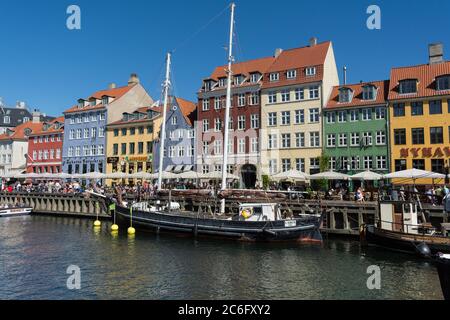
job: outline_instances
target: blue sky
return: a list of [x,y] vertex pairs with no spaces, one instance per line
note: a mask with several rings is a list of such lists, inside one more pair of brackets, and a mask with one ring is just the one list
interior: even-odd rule
[[[75,103],[78,98],[87,96],[94,91],[106,88],[109,82],[124,85],[133,71],[138,74],[144,86],[155,99],[159,99],[166,51],[175,49],[173,60],[174,94],[194,100],[202,79],[210,74],[213,68],[226,62],[225,46],[227,42],[229,23],[229,11],[225,12],[199,33],[195,33],[226,7],[229,1],[219,0],[175,0],[169,1],[149,0],[72,0],[8,1],[0,0],[0,95],[8,105],[14,105],[17,100],[25,100],[32,109],[36,107],[49,114],[57,115]],[[316,36],[320,41],[332,40],[340,73],[343,65],[348,66],[348,82],[355,82],[388,79],[390,67],[427,63],[427,44],[441,40],[446,51],[450,50],[450,1],[438,0],[421,1],[417,0],[374,1],[354,0],[329,1],[279,0],[236,0],[237,61],[273,55],[275,48],[291,48],[307,45],[309,37]],[[382,30],[370,30],[366,28],[366,8],[374,3],[381,7]],[[81,30],[71,31],[66,28],[66,9],[71,3],[81,7]]]

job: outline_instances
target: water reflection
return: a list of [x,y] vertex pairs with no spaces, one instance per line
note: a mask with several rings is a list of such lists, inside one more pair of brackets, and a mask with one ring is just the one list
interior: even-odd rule
[[[108,222],[95,230],[90,220],[49,217],[27,217],[0,221],[0,299],[7,299],[225,299],[442,299],[437,275],[433,266],[412,256],[390,252],[377,248],[361,249],[358,242],[330,239],[322,245],[314,245],[294,243],[272,244],[243,243],[215,240],[197,239],[163,234],[159,235],[137,231],[135,236],[129,237],[125,229],[112,233]],[[82,274],[82,290],[70,292],[65,286],[67,277],[66,268],[73,264],[80,266]],[[372,265],[379,265],[382,271],[382,289],[373,291],[366,289],[367,268]]]

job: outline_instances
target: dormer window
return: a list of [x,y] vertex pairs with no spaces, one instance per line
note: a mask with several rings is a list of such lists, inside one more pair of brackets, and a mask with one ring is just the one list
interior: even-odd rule
[[279,73],[271,73],[270,76],[270,81],[272,82],[276,81],[279,81]]
[[243,79],[242,75],[238,75],[234,77],[234,85],[241,85],[243,81]]
[[445,76],[441,76],[436,79],[436,86],[438,91],[449,90],[450,90],[450,75],[443,75]]
[[257,83],[259,81],[260,75],[259,73],[252,73],[250,78],[250,82],[253,83]]
[[403,80],[399,82],[399,93],[402,94],[407,94],[416,93],[417,91],[417,79],[409,79],[407,80]]
[[347,103],[351,102],[352,98],[353,92],[350,88],[342,88],[340,89],[339,90],[339,102],[342,103]]
[[363,100],[374,100],[376,99],[376,95],[377,91],[376,87],[372,85],[368,85],[363,87]]
[[306,76],[312,76],[316,75],[316,68],[314,67],[309,67],[305,69],[305,72]]
[[206,91],[210,91],[211,89],[211,81],[205,81],[204,84],[204,90]]
[[226,82],[227,78],[220,78],[218,84],[219,87],[224,87],[226,86]]
[[288,71],[287,72],[287,79],[295,79],[297,75],[297,71],[295,70],[290,70]]
[[79,99],[78,102],[78,108],[84,108],[85,104],[85,100],[81,99]]
[[92,99],[91,101],[90,99],[90,106],[93,107],[96,105],[96,99]]
[[104,105],[108,105],[109,101],[109,97],[107,96],[103,96],[102,99],[102,104]]
[[24,135],[27,136],[31,135],[32,131],[30,128],[26,128],[25,130],[24,128]]

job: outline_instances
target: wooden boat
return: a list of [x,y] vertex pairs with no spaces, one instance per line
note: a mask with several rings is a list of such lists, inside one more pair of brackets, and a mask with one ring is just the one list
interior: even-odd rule
[[[188,234],[196,236],[205,236],[225,238],[244,241],[292,241],[323,242],[319,229],[322,222],[322,215],[306,215],[296,218],[282,218],[279,205],[267,203],[241,204],[239,213],[231,217],[214,217],[202,215],[195,213],[183,213],[178,211],[168,212],[150,210],[146,211],[138,210],[120,205],[116,205],[116,220],[118,224],[128,227],[132,224],[134,228],[160,232],[174,232]],[[142,207],[138,203],[136,206]]]
[[444,297],[445,300],[450,300],[450,255],[440,254],[438,254],[434,259],[436,263],[439,277],[442,290]]
[[379,217],[377,217],[374,225],[361,226],[361,240],[368,245],[376,245],[395,250],[413,253],[418,253],[418,246],[425,243],[429,248],[432,254],[440,253],[450,253],[450,238],[447,230],[442,224],[440,229],[436,228],[426,221],[424,213],[419,214],[419,203],[412,201],[381,201],[379,204]]
[[0,208],[0,217],[9,217],[22,216],[31,214],[32,210],[32,208],[28,207],[9,207],[7,208]]

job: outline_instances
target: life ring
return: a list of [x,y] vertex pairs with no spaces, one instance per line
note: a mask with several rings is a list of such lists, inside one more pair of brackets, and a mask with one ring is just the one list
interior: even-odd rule
[[243,209],[241,212],[241,216],[245,219],[247,220],[248,219],[253,215],[253,210],[251,209]]

